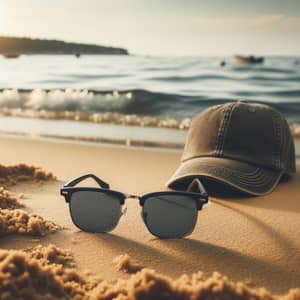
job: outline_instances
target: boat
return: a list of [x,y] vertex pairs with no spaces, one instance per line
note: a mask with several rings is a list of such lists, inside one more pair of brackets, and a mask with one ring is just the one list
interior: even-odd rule
[[257,57],[252,55],[248,56],[236,55],[235,58],[235,62],[238,64],[260,64],[264,62],[264,57]]
[[3,54],[4,57],[8,59],[14,59],[20,57],[20,54],[12,53],[7,53]]

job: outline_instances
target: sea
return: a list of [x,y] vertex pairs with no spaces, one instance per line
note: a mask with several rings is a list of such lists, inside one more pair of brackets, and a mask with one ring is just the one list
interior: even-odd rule
[[[79,58],[69,55],[23,55],[12,60],[0,56],[0,134],[57,139],[89,143],[108,143],[127,146],[148,147],[160,147],[178,149],[183,147],[191,119],[198,113],[213,105],[239,100],[269,104],[281,112],[289,122],[294,135],[300,135],[300,57],[275,56],[265,57],[264,64],[242,65],[236,64],[233,57],[168,57],[133,55],[126,56],[110,55],[83,55]],[[220,62],[226,62],[223,67]]]

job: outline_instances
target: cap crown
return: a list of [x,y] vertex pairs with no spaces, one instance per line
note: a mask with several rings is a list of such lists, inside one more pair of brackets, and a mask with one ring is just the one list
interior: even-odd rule
[[295,172],[295,155],[294,144],[288,124],[282,115],[277,111],[267,105],[257,104],[251,104],[238,101],[221,105],[214,106],[197,115],[191,124],[182,158],[182,162],[197,157],[222,157],[237,160],[287,173],[291,173]]

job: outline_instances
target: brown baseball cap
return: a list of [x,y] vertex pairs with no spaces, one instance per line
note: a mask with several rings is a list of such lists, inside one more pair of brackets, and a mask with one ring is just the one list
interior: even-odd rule
[[196,177],[210,179],[228,185],[233,188],[251,195],[263,195],[271,192],[276,186],[283,174],[291,174],[296,171],[294,142],[287,122],[279,112],[267,105],[237,101],[211,107],[198,114],[191,123],[180,166],[166,185],[174,189],[180,189],[185,182]]

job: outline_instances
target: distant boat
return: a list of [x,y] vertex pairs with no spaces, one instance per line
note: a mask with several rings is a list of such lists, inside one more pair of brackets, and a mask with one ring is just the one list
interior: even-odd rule
[[10,53],[3,54],[4,57],[8,59],[14,59],[20,57],[20,54],[11,53]]
[[252,64],[263,63],[264,61],[264,57],[257,57],[250,55],[252,56],[246,56],[236,55],[235,58],[235,62],[238,64]]

